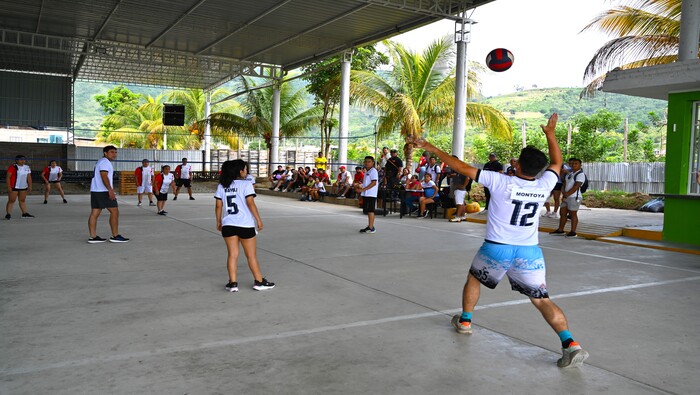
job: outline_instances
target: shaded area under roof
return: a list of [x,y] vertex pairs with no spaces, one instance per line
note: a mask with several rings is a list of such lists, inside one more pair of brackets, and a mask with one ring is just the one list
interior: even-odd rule
[[245,1],[215,0],[77,0],[5,0],[0,10],[0,69],[69,75],[74,79],[108,82],[117,82],[188,88],[209,88],[225,82],[239,75],[269,75],[273,71],[290,70],[351,48],[387,38],[444,18],[452,18],[461,11],[477,7],[494,0],[265,0]]

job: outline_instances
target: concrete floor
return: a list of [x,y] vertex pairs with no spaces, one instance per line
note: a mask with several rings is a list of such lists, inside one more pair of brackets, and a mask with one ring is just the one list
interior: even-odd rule
[[[511,291],[507,282],[492,291],[483,288],[472,337],[455,334],[448,319],[460,309],[461,292],[469,262],[482,241],[485,225],[391,216],[377,218],[377,235],[358,234],[367,219],[352,207],[259,196],[257,201],[266,227],[258,237],[258,252],[264,274],[278,285],[271,291],[255,292],[244,258],[239,261],[240,293],[226,293],[225,246],[214,227],[212,195],[196,194],[197,201],[167,202],[168,217],[157,216],[153,207],[135,207],[135,197],[120,198],[121,234],[132,239],[129,244],[86,244],[89,195],[71,195],[66,206],[53,196],[49,205],[41,205],[41,197],[30,197],[29,208],[37,219],[0,221],[0,394],[147,394],[279,393],[284,394],[595,394],[700,393],[700,341],[695,333],[700,321],[700,261],[697,256],[540,234],[540,239],[548,264],[548,290],[568,316],[573,335],[592,355],[582,369],[560,370],[555,364],[560,352],[559,339],[524,297]],[[100,218],[98,235],[108,236],[107,212]],[[619,222],[625,222],[625,211],[614,210]]]

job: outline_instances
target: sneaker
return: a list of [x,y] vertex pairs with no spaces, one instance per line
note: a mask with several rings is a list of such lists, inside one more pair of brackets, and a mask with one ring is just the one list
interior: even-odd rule
[[47,200],[45,200],[44,199],[43,204],[47,204]]
[[460,217],[455,217],[449,220],[449,222],[451,222],[458,223],[462,221],[462,218]]
[[119,235],[116,236],[110,237],[109,241],[115,243],[125,243],[129,241],[129,239]]
[[481,211],[477,214],[480,215],[487,215],[488,213],[488,211],[489,210],[485,209]]
[[372,230],[370,227],[367,227],[362,229],[358,232],[362,233],[366,233]]
[[254,283],[253,289],[260,291],[274,288],[275,284],[270,282],[264,278],[260,282],[256,281]]
[[108,241],[98,236],[94,236],[96,237],[91,237],[88,239],[88,243],[93,244],[98,243],[102,243]]
[[344,196],[337,196],[337,199],[346,199],[346,197]]
[[231,282],[229,281],[225,287],[229,292],[237,292],[239,291],[238,284],[237,282]]
[[559,214],[555,212],[553,212],[551,216],[551,218],[559,218]]
[[366,232],[372,234],[376,233],[376,229],[374,227],[370,229]]
[[140,207],[142,204],[142,202],[138,202],[137,205],[137,207]]
[[278,188],[276,188],[272,191],[280,191],[280,189]]
[[549,233],[551,235],[555,235],[559,236],[564,235],[567,233],[562,230],[557,229],[557,230],[554,231]]
[[20,216],[23,218],[35,218],[34,216],[28,213],[24,213]]
[[149,202],[149,206],[155,206],[157,205],[153,202]]
[[66,199],[63,199],[63,203],[66,204],[68,203]]
[[5,218],[6,220],[10,220],[11,219],[11,215],[10,214],[6,214]]
[[461,315],[459,314],[452,317],[451,323],[458,333],[463,334],[472,334],[472,329],[471,322],[460,322]]
[[574,341],[568,348],[562,349],[562,357],[557,362],[557,366],[560,368],[569,368],[580,367],[589,355],[587,351],[583,350],[579,344]]
[[173,199],[173,201],[176,201],[177,200],[177,196],[174,196]]
[[159,215],[165,216],[166,214],[166,212],[164,211],[160,211],[156,214]]
[[577,237],[577,233],[575,232],[570,232],[566,233],[565,237],[569,238],[573,238]]
[[423,218],[427,218],[429,215],[430,214],[428,210],[424,210],[426,211],[420,216]]
[[195,198],[193,197],[189,197],[189,200],[195,200]]

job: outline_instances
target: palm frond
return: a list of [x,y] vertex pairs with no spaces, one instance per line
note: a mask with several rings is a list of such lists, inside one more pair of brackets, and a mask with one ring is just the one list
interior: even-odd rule
[[607,43],[596,52],[586,68],[584,75],[584,81],[591,79],[602,72],[606,72],[611,69],[626,64],[633,62],[640,62],[639,67],[659,64],[651,59],[670,59],[675,56],[677,59],[678,42],[678,38],[670,36],[627,36],[612,40]]
[[506,140],[510,139],[513,131],[512,126],[508,119],[498,110],[491,106],[478,103],[468,103],[466,107],[466,117],[472,124],[486,129],[489,134],[494,137]]
[[[621,70],[624,70],[642,67],[652,65],[668,64],[677,60],[677,55],[669,55],[656,58],[645,59],[638,61],[632,62],[616,67]],[[607,72],[591,80],[585,88],[581,92],[579,96],[581,99],[594,97],[597,92],[601,90],[607,74]]]

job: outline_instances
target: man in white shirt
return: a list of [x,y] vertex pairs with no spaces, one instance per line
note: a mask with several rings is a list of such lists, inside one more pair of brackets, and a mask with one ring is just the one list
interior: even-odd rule
[[117,148],[111,145],[103,148],[103,157],[96,164],[94,170],[94,175],[91,182],[91,212],[88,221],[89,232],[90,236],[87,242],[92,244],[106,242],[107,240],[97,236],[96,225],[97,227],[97,220],[103,209],[107,209],[110,214],[109,224],[113,236],[109,238],[109,242],[120,243],[128,242],[130,240],[120,235],[118,231],[118,225],[119,211],[115,192],[113,188],[113,168],[111,162],[117,158]]
[[[564,235],[568,238],[573,237],[577,237],[576,229],[579,221],[577,214],[582,201],[582,197],[581,188],[586,180],[586,176],[581,167],[582,163],[580,159],[574,158],[570,158],[569,163],[570,169],[565,176],[562,191],[562,201],[560,207],[560,221],[558,229],[549,233],[552,235]],[[569,215],[571,219],[571,229],[567,234],[564,230]]]
[[142,196],[145,192],[148,194],[149,204],[151,206],[155,206],[153,199],[152,180],[153,182],[154,173],[153,168],[149,166],[149,159],[142,159],[142,166],[138,167],[135,171],[135,179],[137,187],[137,197],[138,201],[137,206],[142,206]]
[[189,196],[189,200],[196,200],[192,195],[191,181],[192,175],[192,165],[188,163],[188,158],[183,158],[181,164],[176,167],[175,172],[176,182],[176,189],[174,193],[173,201],[177,200],[178,195],[181,187],[184,185],[187,189]]
[[363,200],[363,213],[368,215],[368,226],[359,231],[362,233],[375,233],[376,231],[374,226],[376,202],[377,198],[379,178],[377,170],[375,168],[375,161],[373,156],[366,156],[364,162],[366,171],[365,172],[362,185],[358,187],[356,192],[362,196]]
[[527,296],[558,335],[562,345],[562,357],[557,362],[557,366],[564,368],[581,366],[589,354],[574,340],[569,330],[566,318],[560,308],[550,299],[546,286],[546,274],[544,257],[538,245],[538,233],[539,211],[559,177],[562,164],[562,155],[555,136],[557,114],[553,114],[546,125],[541,125],[548,143],[550,164],[539,179],[535,177],[548,163],[544,153],[533,147],[523,148],[516,166],[516,175],[512,177],[493,171],[482,171],[450,156],[422,139],[415,140],[416,145],[435,153],[452,169],[491,189],[491,200],[487,223],[485,240],[473,260],[463,292],[462,313],[452,317],[452,324],[459,334],[472,334],[472,314],[479,298],[481,283],[493,289],[506,274],[513,289]]
[[337,180],[334,184],[332,190],[332,194],[337,196],[338,199],[345,199],[345,195],[349,190],[352,185],[352,176],[350,172],[346,170],[346,166],[340,166]]

